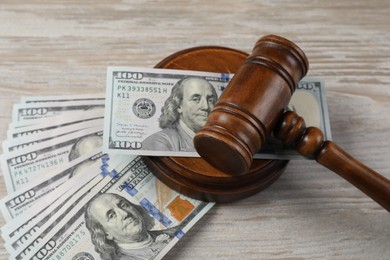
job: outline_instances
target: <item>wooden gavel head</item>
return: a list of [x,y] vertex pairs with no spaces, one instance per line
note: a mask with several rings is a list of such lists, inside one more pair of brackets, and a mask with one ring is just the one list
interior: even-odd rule
[[292,42],[279,36],[271,35],[259,39],[256,44],[251,54],[235,74],[232,80],[222,94],[209,116],[207,123],[196,135],[194,139],[194,144],[197,151],[203,159],[216,168],[227,173],[238,175],[246,173],[252,164],[253,156],[261,147],[267,136],[272,131],[289,102],[297,84],[306,74],[308,70],[308,59],[302,50]]

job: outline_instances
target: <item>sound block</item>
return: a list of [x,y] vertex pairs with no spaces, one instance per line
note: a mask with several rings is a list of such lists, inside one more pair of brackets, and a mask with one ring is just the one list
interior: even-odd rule
[[[255,159],[248,173],[237,176],[226,174],[214,168],[201,158],[177,157],[144,157],[144,160],[153,171],[157,178],[171,188],[183,194],[193,198],[206,201],[221,202],[228,202],[245,198],[257,193],[270,185],[279,178],[288,162],[287,160],[265,160]],[[235,73],[249,55],[247,53],[233,49],[216,46],[202,46],[183,50],[173,54],[164,59],[155,66],[156,68],[190,70],[224,73]]]

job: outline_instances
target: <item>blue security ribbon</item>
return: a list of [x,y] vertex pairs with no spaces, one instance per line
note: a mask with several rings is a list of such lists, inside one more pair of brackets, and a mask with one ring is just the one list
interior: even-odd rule
[[230,76],[230,75],[226,73],[221,73],[221,79],[227,82],[228,80],[229,82]]
[[140,203],[148,212],[151,215],[155,218],[166,227],[169,227],[172,223],[172,221],[167,217],[153,205],[150,201],[145,198],[143,198],[140,202]]
[[181,230],[183,229],[180,229],[175,232],[175,236],[179,239],[185,235],[184,231]]
[[124,190],[126,190],[126,191],[129,195],[134,196],[138,193],[138,190],[132,185],[127,182],[125,182],[121,185]]
[[101,159],[102,163],[101,168],[100,166],[101,171],[101,175],[104,177],[108,175],[109,173],[107,169],[109,165],[107,162],[110,159],[108,155],[106,154],[104,155],[103,155]]
[[119,175],[117,171],[115,170],[114,170],[109,173],[109,174],[112,179],[118,179],[119,177]]

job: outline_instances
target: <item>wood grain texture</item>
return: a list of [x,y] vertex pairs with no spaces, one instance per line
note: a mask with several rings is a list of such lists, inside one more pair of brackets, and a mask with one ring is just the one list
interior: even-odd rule
[[[310,63],[309,76],[319,76],[325,79],[333,140],[358,159],[385,176],[390,177],[390,2],[386,0],[270,1],[205,1],[163,1],[119,0],[107,2],[87,0],[53,1],[31,0],[0,0],[0,138],[5,139],[7,126],[10,122],[12,106],[23,95],[81,93],[104,92],[106,67],[110,65],[122,65],[151,67],[168,55],[182,49],[203,45],[220,45],[249,52],[257,39],[262,35],[276,34],[294,41],[305,51]],[[167,259],[390,259],[390,215],[340,177],[311,161],[291,161],[280,179],[265,191],[244,200],[233,203],[216,205],[167,255]],[[0,197],[6,194],[4,180],[0,176]],[[9,258],[1,242],[0,259]],[[0,217],[0,224],[4,225],[4,219]]]

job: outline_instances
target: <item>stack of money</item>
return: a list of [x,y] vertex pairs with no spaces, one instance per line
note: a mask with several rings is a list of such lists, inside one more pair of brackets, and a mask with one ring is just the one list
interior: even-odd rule
[[[0,209],[7,223],[0,230],[11,259],[161,259],[173,246],[214,204],[189,198],[170,189],[154,177],[153,173],[143,161],[143,155],[198,156],[186,139],[175,139],[170,147],[163,146],[162,137],[179,129],[190,135],[197,131],[186,112],[191,111],[196,114],[198,126],[204,123],[210,109],[233,75],[201,72],[114,67],[108,69],[106,94],[30,97],[24,97],[13,108],[12,122],[9,126],[1,157],[1,166],[8,193],[0,202]],[[299,85],[289,108],[303,115],[309,125],[318,126],[324,131],[326,138],[331,139],[323,82],[317,79],[304,79]],[[271,137],[266,147],[255,156],[259,158],[289,159],[300,158],[296,153],[284,147]],[[177,116],[168,123],[164,119],[168,105]],[[194,85],[190,88],[195,91],[189,97],[185,89],[186,84]],[[179,99],[175,95],[183,85],[184,91]],[[172,107],[171,100],[176,100],[176,105]],[[202,113],[194,111],[197,106]]]
[[126,259],[130,255],[137,259],[161,259],[177,241],[211,208],[213,204],[192,199],[173,191],[157,180],[145,164],[140,156],[111,155],[102,151],[103,134],[104,94],[95,95],[28,97],[23,97],[20,104],[14,105],[12,122],[9,126],[7,138],[3,143],[3,153],[1,157],[1,166],[7,189],[8,195],[1,199],[0,207],[6,223],[0,230],[11,259]]

